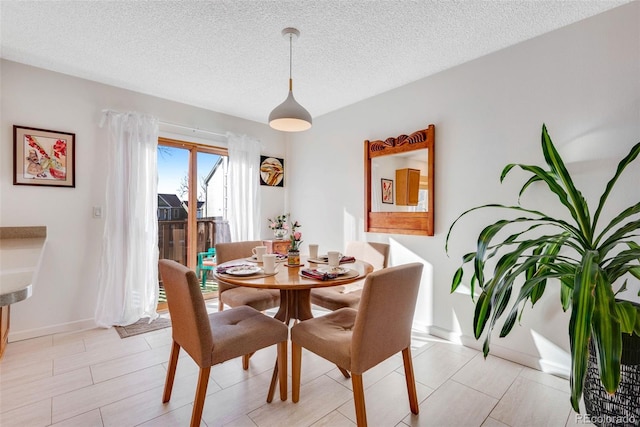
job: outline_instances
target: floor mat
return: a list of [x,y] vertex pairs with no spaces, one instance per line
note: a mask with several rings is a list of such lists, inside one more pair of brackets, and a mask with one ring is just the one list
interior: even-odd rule
[[136,322],[130,325],[124,326],[116,326],[115,328],[121,338],[125,338],[169,327],[171,326],[171,320],[167,318],[163,317],[159,317],[150,323],[149,322],[149,318],[143,318]]

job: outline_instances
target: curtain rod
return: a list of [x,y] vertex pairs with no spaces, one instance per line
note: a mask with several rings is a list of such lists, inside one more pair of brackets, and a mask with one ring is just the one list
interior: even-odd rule
[[[194,133],[198,132],[203,133],[209,134],[215,136],[223,138],[228,139],[227,134],[225,133],[216,132],[200,129],[190,127],[173,123],[158,120],[159,124],[183,129],[188,130]],[[125,114],[119,111],[110,109],[103,109],[102,112],[104,113],[108,113]],[[104,118],[101,120],[104,121]]]
[[227,138],[227,137],[226,133],[215,132],[201,129],[193,128],[187,126],[161,121],[159,121],[159,124],[165,125],[169,126],[183,129],[191,131],[195,133],[198,132],[204,133],[220,137]]

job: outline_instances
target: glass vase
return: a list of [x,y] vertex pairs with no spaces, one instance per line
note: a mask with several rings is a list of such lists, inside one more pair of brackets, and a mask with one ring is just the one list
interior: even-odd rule
[[300,264],[300,254],[299,250],[289,250],[288,253],[288,259],[287,264],[290,266],[299,266]]
[[273,230],[274,234],[274,238],[277,240],[283,240],[285,235],[287,233],[285,229],[275,229]]

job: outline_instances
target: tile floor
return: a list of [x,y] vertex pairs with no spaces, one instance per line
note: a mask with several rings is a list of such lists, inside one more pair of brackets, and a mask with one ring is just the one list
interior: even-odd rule
[[[183,351],[179,362],[171,402],[162,405],[161,399],[171,340],[171,328],[123,339],[111,328],[47,336],[9,344],[0,366],[0,423],[1,427],[20,426],[185,426],[189,424],[198,368]],[[436,338],[415,334],[412,352],[420,407],[420,415],[410,414],[400,353],[364,374],[366,405],[369,425],[373,427],[440,426],[572,426],[581,424],[570,407],[568,381],[492,356],[485,360],[478,351]],[[292,426],[356,426],[350,380],[345,379],[334,365],[308,352],[303,352],[301,397],[298,404],[276,399],[270,404],[264,402],[275,358],[275,347],[257,352],[252,358],[249,371],[242,370],[240,358],[212,367],[201,426],[269,427]],[[211,311],[217,310],[217,299],[206,302]]]

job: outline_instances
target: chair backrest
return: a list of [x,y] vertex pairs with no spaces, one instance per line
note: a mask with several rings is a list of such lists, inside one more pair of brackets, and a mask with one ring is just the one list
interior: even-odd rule
[[388,264],[388,261],[390,245],[385,243],[368,242],[358,241],[348,241],[346,247],[345,254],[372,264],[375,270],[386,268]]
[[166,295],[172,326],[173,340],[179,344],[200,366],[210,366],[211,354],[214,345],[208,315],[197,276],[192,270],[172,260],[160,259],[159,264],[159,269]]
[[252,250],[254,247],[263,245],[263,241],[257,240],[255,241],[246,241],[222,243],[217,243],[215,246],[217,263],[221,264],[230,260],[252,256]]
[[[252,256],[252,250],[254,247],[263,245],[262,241],[258,240],[256,241],[242,241],[238,242],[216,243],[215,247],[217,264],[219,265],[226,262],[236,259],[248,257]],[[236,286],[218,283],[219,294],[228,289],[234,288]]]
[[411,345],[411,330],[423,267],[422,263],[411,263],[383,269],[370,273],[366,278],[353,330],[352,341],[352,360],[351,364],[352,372],[360,374]]

